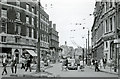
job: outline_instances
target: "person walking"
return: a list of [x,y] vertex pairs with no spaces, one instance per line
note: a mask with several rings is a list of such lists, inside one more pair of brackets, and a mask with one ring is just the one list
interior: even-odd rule
[[107,59],[104,57],[103,60],[103,66],[105,70],[106,67]]
[[7,57],[5,55],[2,61],[3,69],[2,75],[3,75],[5,71],[6,74],[4,75],[7,75],[7,68],[6,70],[7,62]]
[[30,58],[27,60],[27,65],[26,63],[27,66],[25,70],[26,71],[29,69],[31,73],[31,62],[32,62]]
[[11,69],[12,73],[17,73],[17,57],[14,56],[12,60],[11,61]]
[[77,69],[79,72],[80,66],[80,59],[76,59],[75,63],[77,63]]
[[65,62],[65,69],[67,72],[68,68],[68,59],[66,57]]
[[62,64],[62,72],[64,70],[65,64],[65,59],[63,59]]
[[113,62],[111,57],[109,60],[110,72],[112,69],[112,62]]
[[101,71],[100,70],[98,66],[100,65],[98,65],[98,61],[96,60],[95,60],[95,72]]

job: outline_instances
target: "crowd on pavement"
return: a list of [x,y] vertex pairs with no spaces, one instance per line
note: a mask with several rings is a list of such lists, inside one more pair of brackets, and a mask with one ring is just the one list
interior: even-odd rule
[[[3,65],[2,75],[5,75],[3,74],[7,75],[7,68],[6,68],[8,64],[10,64],[11,69],[11,73],[15,73],[16,74],[18,69],[17,64],[18,66],[18,57],[14,56],[12,56],[11,60],[8,60],[7,56],[5,55],[3,55],[2,58],[2,67]],[[26,58],[22,57],[24,60],[25,61],[21,61],[21,69],[25,69],[26,72],[29,68],[30,72],[31,72],[31,70],[32,58],[30,56]],[[9,63],[9,62],[10,62],[11,63]]]
[[[62,65],[62,72],[64,70],[68,71],[70,66],[76,68],[76,70],[80,71],[84,71],[85,66],[85,62],[80,58],[75,59],[69,58],[65,57],[67,58],[63,58]],[[107,60],[105,57],[99,60],[95,59],[93,59],[92,57],[90,67],[93,68],[94,68],[95,72],[98,72],[102,70],[100,69],[107,69],[105,68],[109,66],[111,72],[113,65],[114,67],[114,61],[113,63],[112,58],[111,60],[110,58],[108,63]],[[30,56],[26,58],[24,56],[20,57],[22,58],[22,61],[19,63],[21,63],[21,67],[19,68],[24,69],[25,72],[28,71],[29,68],[30,73],[32,71],[31,67],[32,63],[32,57],[30,57]],[[18,69],[17,64],[18,66],[18,60],[17,62],[18,58],[15,56],[14,55],[10,61],[11,73],[15,73],[16,74]],[[7,56],[4,55],[2,59],[2,67],[3,65],[2,75],[5,75],[3,74],[7,75],[8,71],[7,73],[7,67],[6,69],[8,62]],[[45,67],[43,66],[44,64],[44,60],[42,59],[41,63],[41,67]],[[47,65],[50,61],[51,60],[47,60]]]
[[[95,68],[95,71],[102,71],[100,70],[110,72],[115,72],[113,71],[114,69],[115,64],[113,59],[111,58],[108,60],[104,57],[102,58],[98,60],[99,59],[93,59],[92,57],[91,62],[91,66],[90,64],[91,68]],[[97,63],[96,64],[96,62],[97,62]]]

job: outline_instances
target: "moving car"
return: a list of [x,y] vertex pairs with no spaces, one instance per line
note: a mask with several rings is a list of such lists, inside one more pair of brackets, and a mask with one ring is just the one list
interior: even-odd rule
[[77,70],[77,64],[75,63],[75,59],[68,59],[68,69],[71,70],[69,69],[73,70]]

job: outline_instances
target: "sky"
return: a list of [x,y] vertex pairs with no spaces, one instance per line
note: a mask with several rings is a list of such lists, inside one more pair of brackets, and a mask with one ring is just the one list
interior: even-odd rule
[[[84,47],[85,47],[86,40],[88,32],[89,29],[90,33],[90,46],[91,44],[91,28],[93,24],[94,18],[94,16],[93,15],[89,16],[91,15],[89,14],[93,14],[95,5],[95,0],[41,0],[41,3],[44,8],[45,11],[49,14],[49,18],[52,22],[56,24],[56,29],[59,33],[59,39],[60,45],[64,45],[65,43],[65,41],[67,41],[67,45],[69,46],[73,46],[75,48],[79,46]],[[85,29],[82,28],[85,27]],[[83,37],[85,38],[82,38]]]

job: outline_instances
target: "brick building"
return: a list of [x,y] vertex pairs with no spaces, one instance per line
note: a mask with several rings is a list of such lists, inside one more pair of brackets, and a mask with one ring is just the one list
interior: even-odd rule
[[58,33],[56,29],[56,24],[52,24],[52,21],[50,21],[49,24],[50,24],[49,29],[49,41],[50,39],[49,44],[50,50],[50,54],[52,57],[52,59],[53,61],[57,61],[59,58],[59,38]]
[[[11,56],[11,55],[15,55],[20,58],[21,55],[25,52],[27,52],[32,55],[34,56],[38,55],[35,53],[37,52],[36,47],[37,47],[38,29],[38,11],[39,11],[38,7],[38,3],[35,2],[31,0],[26,1],[22,2],[21,0],[17,0],[6,2],[8,0],[0,0],[0,51],[1,54],[5,53]],[[40,29],[41,45],[41,49],[42,57],[47,51],[48,53],[49,45],[48,41],[49,35],[48,31],[49,23],[49,16],[43,9],[41,5],[40,15],[41,19],[40,20]]]

